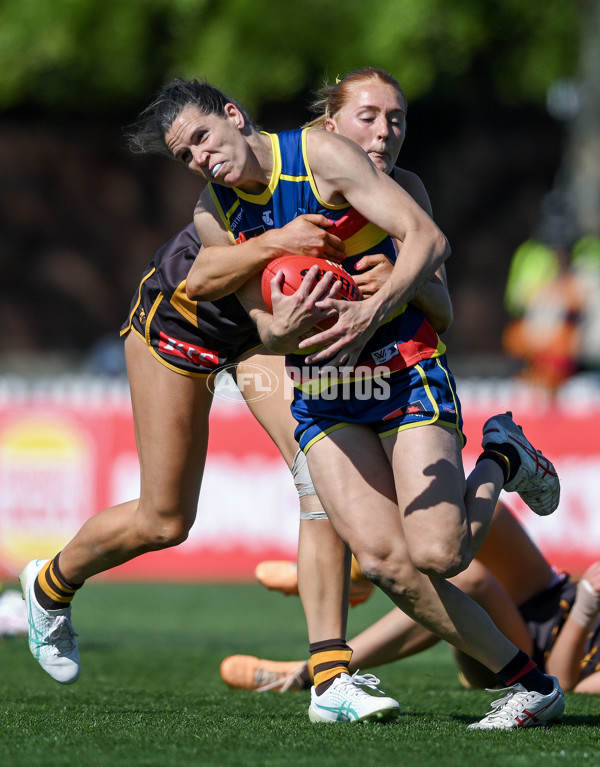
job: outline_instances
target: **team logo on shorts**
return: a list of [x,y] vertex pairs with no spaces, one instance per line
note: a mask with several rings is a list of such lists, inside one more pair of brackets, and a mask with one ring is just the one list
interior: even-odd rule
[[384,416],[382,420],[389,420],[393,418],[404,416],[408,416],[429,417],[426,408],[420,400],[410,403]]
[[216,352],[179,340],[173,338],[161,331],[159,335],[159,341],[158,348],[162,353],[185,359],[197,366],[216,368],[219,362],[219,358]]

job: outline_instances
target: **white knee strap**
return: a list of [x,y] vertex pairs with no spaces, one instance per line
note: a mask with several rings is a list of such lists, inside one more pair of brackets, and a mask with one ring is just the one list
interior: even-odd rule
[[298,450],[294,458],[291,470],[294,481],[300,497],[307,495],[316,495],[308,467],[306,456],[303,451]]
[[328,516],[324,510],[316,510],[312,511],[300,512],[299,518],[301,521],[306,520],[328,520]]
[[[311,495],[317,495],[309,471],[306,456],[300,449],[295,456],[291,469],[292,474],[298,493],[299,497]],[[300,520],[328,520],[325,510],[319,509],[320,510],[300,511]]]

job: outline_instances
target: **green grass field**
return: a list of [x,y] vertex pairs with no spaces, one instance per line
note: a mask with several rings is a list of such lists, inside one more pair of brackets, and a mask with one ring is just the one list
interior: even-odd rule
[[[141,765],[167,767],[183,765],[265,767],[275,766],[364,767],[368,765],[414,767],[538,767],[600,765],[600,696],[568,695],[566,716],[561,727],[515,732],[467,732],[466,725],[484,715],[493,696],[485,692],[466,692],[459,687],[448,649],[442,645],[414,658],[376,670],[385,691],[399,699],[404,711],[396,723],[380,724],[313,725],[306,716],[310,693],[247,693],[228,689],[219,678],[219,663],[225,655],[242,652],[283,659],[304,658],[306,651],[305,629],[298,599],[265,591],[259,585],[123,584],[90,582],[75,600],[74,621],[79,637],[83,666],[82,676],[74,686],[62,687],[51,680],[30,656],[24,637],[0,640],[0,766],[5,767],[134,767]],[[378,593],[367,604],[351,610],[349,637],[387,610],[387,601]]]

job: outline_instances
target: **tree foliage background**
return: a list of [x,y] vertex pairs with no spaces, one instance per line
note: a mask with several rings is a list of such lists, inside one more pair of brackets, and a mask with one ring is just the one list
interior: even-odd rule
[[429,92],[440,78],[459,79],[469,73],[476,61],[486,67],[496,95],[505,100],[543,102],[548,87],[556,78],[574,75],[577,63],[580,3],[561,0],[410,0],[372,0],[367,7],[363,0],[346,0],[343,4],[326,0],[127,0],[4,0],[0,33],[0,103],[5,109],[26,103],[52,108],[88,111],[126,107],[172,76],[205,76],[236,96],[254,112],[264,102],[290,98],[325,75],[331,77],[363,64],[376,64],[396,74],[411,101]]
[[[0,319],[13,324],[14,334],[3,350],[58,348],[76,350],[114,330],[114,311],[121,319],[140,271],[163,241],[189,218],[194,197],[193,181],[161,161],[128,157],[121,144],[121,127],[132,121],[158,87],[173,76],[203,76],[243,102],[260,122],[273,131],[296,126],[308,117],[306,106],[323,83],[365,64],[389,69],[401,83],[409,100],[409,134],[401,159],[425,179],[443,225],[458,241],[455,301],[475,301],[475,284],[498,258],[497,279],[503,280],[512,249],[534,223],[532,211],[559,178],[583,229],[600,234],[600,71],[600,0],[370,0],[223,0],[0,0],[0,169],[6,182],[0,193],[0,224],[6,234],[0,247],[0,266],[23,290],[20,305],[0,288]],[[484,212],[458,205],[461,197],[485,199],[488,206],[500,206],[502,180],[492,180],[492,152],[515,166],[507,193],[518,197],[517,165],[522,173],[522,200],[497,218],[493,233],[466,247],[460,238],[464,228],[476,233]],[[477,153],[485,129],[497,144],[487,149],[490,183],[497,186],[495,198],[469,186],[469,172],[487,167]],[[31,311],[41,303],[54,318],[57,294],[65,321],[44,326],[45,342],[38,341],[39,328],[31,325]],[[473,342],[465,323],[478,318],[466,308],[455,334]],[[508,221],[519,203],[528,212],[510,235]],[[532,152],[548,158],[535,179]],[[554,118],[547,111],[548,93],[559,93]],[[508,232],[503,248],[488,245],[504,228]],[[461,264],[460,249],[480,252]],[[523,137],[534,124],[537,132],[528,145]],[[491,346],[498,345],[501,328],[494,329]],[[53,207],[61,196],[68,210]],[[161,219],[161,226],[150,231],[150,223]]]

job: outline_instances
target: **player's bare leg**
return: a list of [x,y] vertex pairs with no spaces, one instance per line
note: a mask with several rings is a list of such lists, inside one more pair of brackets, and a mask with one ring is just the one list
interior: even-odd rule
[[[345,638],[348,600],[349,553],[326,517],[318,497],[314,493],[300,494],[300,509],[301,519],[299,531],[298,562],[298,587],[307,622],[309,642],[318,642],[335,637]],[[290,411],[291,386],[284,368],[283,357],[262,352],[249,354],[237,365],[237,375],[243,377],[243,393],[254,416],[272,438],[290,469],[294,462],[298,447],[293,435],[296,423]],[[251,383],[262,379],[258,376],[253,380],[253,373],[265,369],[270,371],[272,380],[280,384],[271,397],[258,397]]]
[[143,553],[175,545],[186,538],[195,518],[208,441],[208,420],[212,395],[205,379],[195,379],[172,372],[153,357],[142,340],[131,332],[125,340],[125,346],[141,475],[141,498],[102,511],[90,517],[63,550],[50,561],[35,560],[26,566],[21,577],[29,618],[29,647],[41,666],[57,681],[67,685],[77,680],[80,668],[79,654],[71,621],[71,600],[87,578],[121,564]]
[[[476,558],[464,572],[450,580],[483,607],[504,635],[527,654],[531,653],[531,637],[517,606],[549,586],[554,576],[552,569],[520,523],[502,502],[497,502],[489,534],[479,551]],[[353,653],[349,668],[353,671],[372,668],[405,658],[425,650],[440,641],[438,637],[417,623],[398,608],[395,608],[349,641]],[[258,689],[250,673],[241,674],[240,670],[251,668],[260,681],[270,674],[276,681],[271,687],[278,689],[299,689],[301,680],[297,677],[301,661],[278,662],[247,656],[236,656],[225,670],[229,673],[234,666],[237,671],[235,680],[242,689]],[[456,660],[462,673],[461,680],[473,687],[493,686],[499,681],[490,671],[466,655],[456,652]],[[229,685],[233,683],[222,668],[222,674]]]
[[523,526],[502,501],[496,504],[489,534],[479,549],[477,558],[502,584],[516,605],[520,605],[549,586],[555,575],[554,571]]
[[[425,627],[498,674],[505,683],[514,686],[492,713],[471,728],[508,728],[516,726],[515,716],[529,706],[548,722],[560,716],[564,707],[564,696],[557,682],[540,672],[527,656],[499,631],[485,611],[446,578],[464,568],[469,556],[465,543],[468,538],[467,514],[463,505],[464,483],[458,435],[441,427],[422,427],[385,438],[379,448],[377,435],[367,429],[356,426],[339,429],[313,445],[309,453],[309,464],[317,490],[337,531],[353,551],[364,573],[379,585],[395,604]],[[384,471],[383,455],[387,456],[395,472]],[[424,534],[429,547],[420,540]]]
[[124,340],[133,409],[136,441],[140,463],[141,490],[140,499],[102,511],[90,518],[61,552],[60,567],[65,577],[78,584],[93,575],[121,564],[145,552],[173,546],[185,540],[195,519],[208,442],[208,423],[212,394],[205,379],[196,379],[171,372],[152,356],[145,345],[133,332]]
[[[416,442],[413,434],[440,427],[412,428],[411,445],[398,448],[397,456],[402,452],[405,469],[401,474],[407,485],[401,492],[400,503],[405,512],[401,517],[396,500],[397,490],[384,447],[376,434],[367,428],[346,427],[313,444],[308,454],[309,464],[315,485],[337,531],[352,549],[364,573],[375,580],[400,608],[451,643],[459,643],[465,650],[470,643],[478,645],[477,634],[472,627],[471,613],[479,614],[479,608],[454,587],[441,579],[443,574],[454,575],[464,563],[463,543],[467,537],[465,515],[460,503],[453,506],[446,501],[452,485],[457,497],[462,500],[464,485],[453,466],[449,472],[447,455],[460,455],[451,437],[441,440],[436,453],[428,452],[430,470],[417,469],[432,440]],[[467,625],[459,630],[454,622],[462,619],[454,613],[464,598]],[[441,585],[433,585],[429,573],[436,573]],[[424,524],[427,529],[425,543],[419,540]],[[411,518],[407,535],[404,529],[405,518]],[[428,574],[421,572],[413,563],[414,559]],[[513,647],[507,646],[505,654],[510,655]],[[484,660],[498,663],[486,654]],[[487,654],[487,647],[479,650]]]

